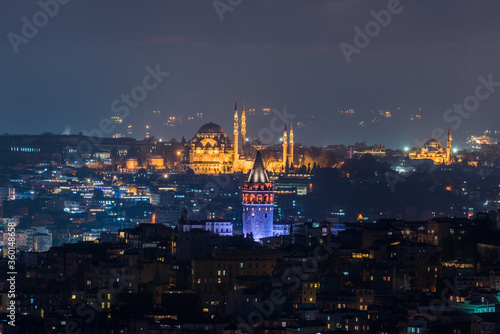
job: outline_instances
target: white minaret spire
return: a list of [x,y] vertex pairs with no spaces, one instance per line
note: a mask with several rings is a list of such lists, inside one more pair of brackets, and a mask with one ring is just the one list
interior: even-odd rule
[[289,142],[290,146],[289,161],[289,167],[292,168],[294,160],[294,142],[293,125],[293,121],[291,121],[290,128],[290,133],[289,138],[290,138]]
[[234,141],[234,157],[233,170],[234,170],[239,159],[239,152],[238,147],[239,135],[238,112],[237,105],[237,101],[235,101],[234,121],[233,129]]
[[241,121],[241,136],[242,140],[241,147],[242,154],[244,154],[244,150],[246,142],[246,124],[245,105],[245,101],[243,100],[242,110]]
[[286,170],[287,166],[288,145],[288,144],[286,124],[285,122],[284,128],[283,141],[282,146],[283,144],[283,169]]
[[452,135],[451,128],[449,128],[448,131],[447,143],[446,152],[446,164],[450,164],[451,162],[452,144]]

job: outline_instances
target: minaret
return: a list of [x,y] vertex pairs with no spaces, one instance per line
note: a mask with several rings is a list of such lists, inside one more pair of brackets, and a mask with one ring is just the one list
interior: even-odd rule
[[283,144],[283,168],[286,172],[287,164],[288,147],[287,134],[286,123],[285,122],[284,130],[283,141],[282,146]]
[[241,149],[243,155],[246,142],[246,122],[245,107],[245,103],[243,99],[242,113],[241,120],[241,132],[242,142]]
[[293,167],[294,157],[294,143],[293,124],[293,120],[290,125],[290,136],[289,134],[290,139],[289,144],[290,144],[289,163],[289,167],[291,168]]
[[446,150],[446,164],[452,163],[451,162],[452,142],[452,137],[451,128],[449,128],[448,133],[447,145]]
[[237,102],[235,102],[234,122],[233,130],[234,138],[234,146],[233,144],[234,151],[234,155],[233,170],[237,169],[236,168],[237,163],[239,159],[238,140],[239,142],[239,133],[238,126],[239,128],[238,121],[238,115]]

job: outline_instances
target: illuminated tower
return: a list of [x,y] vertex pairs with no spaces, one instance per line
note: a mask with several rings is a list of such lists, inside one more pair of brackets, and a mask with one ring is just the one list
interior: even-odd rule
[[242,141],[241,150],[243,154],[246,142],[246,122],[245,107],[245,103],[243,99],[242,113],[241,118],[241,135]]
[[447,141],[446,154],[446,162],[444,163],[449,164],[451,161],[452,143],[452,137],[451,128],[449,128]]
[[283,144],[282,142],[283,148],[283,169],[286,170],[287,166],[287,162],[288,148],[287,133],[286,124],[285,122],[283,138]]
[[243,188],[243,234],[246,235],[252,233],[255,241],[259,241],[259,239],[271,236],[273,235],[273,213],[274,193],[273,186],[269,179],[259,150],[257,153],[252,170],[250,172]]
[[237,163],[239,158],[238,142],[239,140],[239,133],[238,126],[239,128],[238,121],[238,117],[237,102],[235,102],[234,122],[234,127],[233,125],[234,131],[233,129],[234,139],[234,165],[233,169],[235,169]]
[[291,122],[290,127],[290,133],[289,138],[290,136],[289,144],[290,144],[289,163],[289,167],[291,168],[293,167],[294,157],[294,141],[293,126],[293,122]]

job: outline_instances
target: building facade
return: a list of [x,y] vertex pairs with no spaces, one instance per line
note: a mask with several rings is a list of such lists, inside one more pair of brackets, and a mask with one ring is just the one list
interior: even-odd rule
[[[178,161],[177,165],[180,171],[186,171],[190,169],[199,174],[214,174],[238,172],[248,173],[251,169],[253,160],[250,157],[247,150],[246,125],[246,116],[244,101],[240,119],[236,103],[233,118],[233,134],[232,138],[225,132],[221,126],[212,122],[206,124],[201,127],[192,139],[187,142],[183,141],[183,150],[178,152]],[[282,157],[279,161],[269,162],[268,168],[274,171],[284,171],[293,166],[294,156],[294,142],[293,125],[290,123],[290,133],[288,138],[286,123],[283,138],[283,153]]]
[[257,155],[252,169],[249,174],[248,178],[244,185],[243,190],[243,235],[251,234],[256,242],[263,238],[273,236],[273,217],[274,195],[274,188],[268,176],[259,151],[257,151]]
[[437,139],[431,139],[426,142],[423,147],[419,148],[412,149],[409,153],[409,158],[415,160],[432,160],[436,164],[443,164],[447,165],[452,163],[452,138],[451,129],[449,129],[448,134],[447,140],[447,144],[446,149]]

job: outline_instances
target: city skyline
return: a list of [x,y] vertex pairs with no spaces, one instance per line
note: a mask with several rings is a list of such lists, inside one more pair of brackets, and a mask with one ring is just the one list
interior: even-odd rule
[[500,47],[500,2],[493,0],[421,1],[415,0],[106,0],[4,1],[0,15],[0,73],[0,243],[0,333],[52,333],[359,334],[500,333],[500,70],[496,64]]

